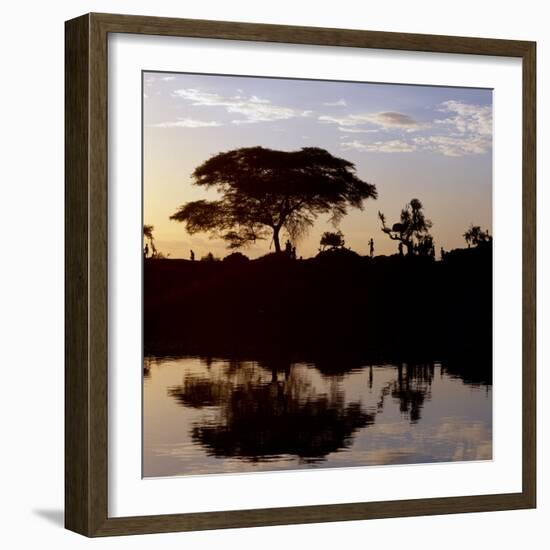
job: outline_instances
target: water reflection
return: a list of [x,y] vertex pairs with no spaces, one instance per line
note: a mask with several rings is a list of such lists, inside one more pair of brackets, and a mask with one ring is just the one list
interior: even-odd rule
[[184,406],[199,407],[218,406],[220,411],[215,419],[192,427],[192,440],[206,448],[207,453],[219,457],[238,457],[248,460],[269,460],[288,454],[297,456],[305,462],[314,462],[337,450],[349,447],[354,431],[373,423],[375,414],[364,412],[359,401],[347,403],[341,385],[333,384],[328,393],[319,393],[303,369],[288,367],[280,377],[275,365],[269,370],[255,363],[242,363],[236,365],[230,364],[224,372],[215,374],[208,378],[200,378],[195,375],[186,375],[182,385],[169,388],[168,393]]
[[264,361],[243,361],[188,357],[157,359],[148,357],[144,369],[144,476],[155,476],[242,471],[486,459],[491,458],[491,385],[460,378],[456,369],[449,373],[441,363],[400,363],[393,365],[361,365],[354,362],[339,369],[327,362],[323,366],[281,358]]
[[431,383],[433,378],[434,366],[431,364],[412,365],[408,364],[399,364],[397,367],[397,380],[391,384],[391,396],[400,402],[400,411],[409,416],[411,423],[417,423],[420,419],[421,411],[425,400],[430,398]]

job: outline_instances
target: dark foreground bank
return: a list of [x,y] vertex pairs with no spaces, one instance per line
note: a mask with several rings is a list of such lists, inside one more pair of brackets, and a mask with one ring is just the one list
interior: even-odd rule
[[491,246],[451,251],[442,262],[425,257],[383,256],[370,259],[346,250],[329,251],[310,259],[294,260],[283,254],[267,256],[254,260],[237,257],[224,261],[146,260],[144,268],[144,346],[146,355],[188,354],[206,357],[265,358],[275,362],[312,361],[323,371],[323,364],[343,370],[368,361],[399,360],[445,360],[448,365],[471,371],[471,376],[489,381],[492,345],[492,255]]

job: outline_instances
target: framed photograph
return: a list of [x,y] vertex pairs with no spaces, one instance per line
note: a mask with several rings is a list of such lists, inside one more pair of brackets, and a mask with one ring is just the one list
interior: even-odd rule
[[534,42],[100,14],[89,14],[66,22],[66,527],[86,537],[532,508],[536,506],[535,323],[536,48]]

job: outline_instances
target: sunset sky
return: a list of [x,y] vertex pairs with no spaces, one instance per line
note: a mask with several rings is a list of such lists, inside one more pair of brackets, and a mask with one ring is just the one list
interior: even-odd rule
[[[363,211],[350,210],[339,226],[345,236],[346,245],[361,254],[368,254],[368,239],[375,238],[375,254],[394,254],[398,245],[381,232],[377,212],[383,211],[390,225],[397,221],[402,207],[413,198],[419,198],[424,205],[426,214],[433,222],[432,230],[438,255],[441,245],[447,250],[465,245],[462,235],[471,223],[491,230],[492,198],[492,90],[421,86],[161,73],[144,73],[144,223],[153,225],[157,248],[174,258],[188,258],[192,248],[198,259],[210,251],[220,258],[229,253],[224,242],[204,234],[188,235],[183,225],[169,219],[179,206],[191,200],[217,198],[217,193],[192,185],[191,174],[196,167],[216,153],[242,147],[259,146],[283,150],[297,150],[303,147],[320,147],[355,164],[360,178],[376,185],[379,200],[367,200]],[[309,257],[317,253],[321,233],[335,229],[325,217],[319,217],[313,228],[297,245],[297,256]],[[250,257],[260,256],[274,250],[267,239],[241,250]]]

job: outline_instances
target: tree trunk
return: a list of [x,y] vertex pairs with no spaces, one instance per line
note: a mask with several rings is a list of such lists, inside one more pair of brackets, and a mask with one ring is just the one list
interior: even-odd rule
[[276,253],[280,253],[281,251],[279,236],[280,228],[274,226],[273,231],[273,241]]

